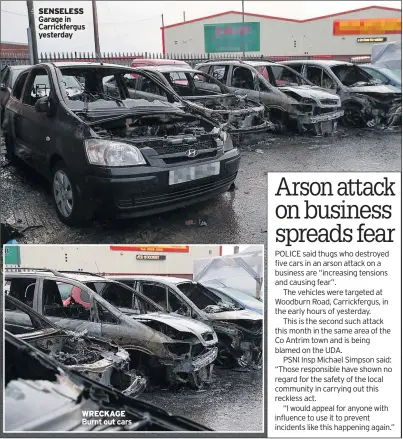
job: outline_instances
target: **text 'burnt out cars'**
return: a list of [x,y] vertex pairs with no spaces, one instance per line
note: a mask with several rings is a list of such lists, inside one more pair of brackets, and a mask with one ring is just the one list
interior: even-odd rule
[[[62,329],[82,333],[112,341],[130,353],[130,368],[141,372],[150,379],[151,384],[161,382],[174,385],[183,383],[198,388],[211,381],[214,360],[217,355],[217,336],[212,328],[205,324],[192,319],[167,314],[165,310],[143,295],[126,286],[96,275],[71,272],[60,272],[44,269],[5,274],[5,279],[9,286],[9,295],[18,299]],[[114,304],[121,300],[125,308],[130,309],[130,314],[125,313]]]
[[[268,130],[273,129],[273,125],[265,119],[265,109],[264,105],[247,97],[236,94],[225,85],[211,76],[201,71],[185,67],[173,65],[169,66],[164,65],[158,66],[144,67],[141,71],[145,74],[153,75],[169,87],[197,111],[210,117],[222,124],[222,128],[231,134],[233,141],[248,144],[266,139]],[[140,83],[137,88],[141,89]],[[143,80],[138,76],[139,81]],[[152,93],[153,89],[148,91]]]
[[[144,97],[138,94],[132,84],[134,69],[122,66],[93,63],[46,63],[35,65],[19,76],[6,106],[4,128],[8,159],[18,157],[33,167],[52,182],[52,193],[57,212],[61,220],[68,224],[76,224],[91,217],[95,213],[125,217],[130,217],[162,212],[204,201],[229,189],[235,180],[238,171],[240,156],[229,135],[213,120],[193,110],[162,84],[154,84],[167,99]],[[112,79],[115,85],[113,93],[109,95],[107,85]]]
[[377,126],[389,127],[401,124],[401,89],[391,85],[382,84],[371,75],[360,67],[348,62],[332,60],[297,60],[282,62],[299,72],[311,82],[321,87],[336,93],[340,96],[344,113],[342,120],[345,125],[360,127],[367,126],[372,127]]
[[259,101],[265,105],[267,118],[275,125],[277,131],[294,131],[303,132],[308,131],[317,134],[326,134],[333,133],[337,126],[337,121],[343,114],[341,107],[340,99],[336,94],[314,86],[296,72],[279,64],[263,61],[213,61],[196,65],[196,69],[209,74],[237,93],[244,93],[250,98]]
[[[135,396],[139,394],[146,388],[147,380],[135,371],[129,369],[130,357],[127,351],[119,347],[114,343],[70,331],[65,331],[53,324],[50,320],[39,314],[12,295],[5,295],[4,321],[5,329],[18,338],[25,341],[64,365],[71,370],[83,373],[93,379],[120,390],[125,395]],[[34,284],[27,285],[24,298],[32,295]],[[17,287],[13,282],[13,288]]]
[[157,276],[131,276],[118,275],[109,277],[127,285],[146,296],[157,303],[171,315],[180,315],[192,318],[210,324],[217,334],[219,351],[217,362],[225,366],[260,367],[262,360],[262,346],[263,316],[253,311],[248,310],[243,306],[205,287],[199,283],[180,278]]
[[61,364],[52,357],[5,330],[4,335],[4,386],[3,427],[6,432],[15,431],[55,432],[62,431],[90,432],[104,431],[201,431],[210,429],[180,416],[174,416],[153,405],[125,395],[111,388]]

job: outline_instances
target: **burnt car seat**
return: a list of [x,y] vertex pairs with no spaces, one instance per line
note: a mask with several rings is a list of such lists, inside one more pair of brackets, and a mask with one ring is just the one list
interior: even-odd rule
[[233,85],[234,87],[247,89],[253,90],[254,88],[254,83],[252,73],[247,69],[243,67],[239,67],[234,70],[233,79]]

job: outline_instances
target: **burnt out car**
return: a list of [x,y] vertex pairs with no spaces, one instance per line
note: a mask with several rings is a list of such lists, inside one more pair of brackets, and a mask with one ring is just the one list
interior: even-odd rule
[[224,300],[223,296],[208,289],[199,283],[180,278],[156,276],[133,276],[116,275],[107,277],[116,280],[127,285],[146,296],[161,306],[171,315],[181,315],[205,322],[213,327],[217,334],[219,351],[217,362],[225,366],[260,367],[262,359],[262,344],[263,316],[253,311],[247,310],[241,305],[229,300]]
[[[214,360],[217,355],[217,336],[212,328],[205,324],[192,319],[167,314],[164,309],[143,295],[126,286],[99,276],[77,272],[59,272],[45,269],[6,274],[5,279],[10,285],[9,295],[18,299],[64,330],[77,332],[114,342],[130,353],[130,368],[140,372],[148,377],[151,384],[167,383],[171,385],[185,384],[199,389],[211,381]],[[82,290],[80,296],[82,301],[89,303],[89,308],[71,300],[67,306],[63,303],[61,292],[65,285],[78,287]],[[125,314],[120,308],[130,308],[130,315]],[[118,303],[122,307],[117,307],[114,303]]]
[[[250,143],[254,141],[264,140],[267,136],[267,131],[275,126],[265,119],[265,109],[264,105],[245,96],[237,95],[225,85],[211,76],[201,71],[175,65],[169,66],[158,66],[144,67],[142,71],[154,75],[168,87],[169,87],[195,109],[219,122],[226,131],[230,133],[233,139],[240,143]],[[142,88],[141,82],[137,87],[139,93]],[[138,81],[142,82],[142,77],[138,77]]]
[[3,123],[5,107],[10,96],[12,89],[17,78],[20,73],[27,69],[31,67],[30,65],[17,65],[13,66],[6,66],[1,70],[0,89],[0,127]]
[[336,129],[338,120],[343,114],[339,97],[335,94],[314,86],[292,69],[275,63],[263,61],[213,61],[197,65],[196,69],[209,74],[227,86],[238,94],[243,93],[252,99],[257,100],[264,104],[266,111],[266,115],[275,126],[276,131],[283,132],[287,131],[312,132],[318,135],[333,133]]
[[[36,65],[19,76],[6,107],[4,126],[7,155],[9,159],[19,157],[51,181],[53,199],[59,218],[66,223],[72,225],[82,222],[97,214],[127,218],[163,212],[206,200],[229,190],[236,177],[241,156],[233,145],[231,137],[213,120],[193,110],[162,84],[153,83],[167,99],[157,96],[145,98],[137,93],[130,80],[135,69],[117,65],[72,62],[68,63],[45,63]],[[112,92],[107,88],[111,77],[115,85]],[[69,87],[72,83],[80,85],[81,89]]]
[[401,124],[401,89],[391,85],[382,84],[370,74],[357,65],[348,62],[332,60],[297,60],[281,62],[291,67],[299,72],[310,81],[315,84],[336,93],[340,96],[344,113],[342,121],[345,125],[360,127],[365,126],[372,127],[376,126],[383,127],[389,127]]
[[204,431],[210,429],[185,418],[173,415],[153,405],[125,395],[98,382],[79,372],[70,369],[62,365],[53,358],[5,330],[3,343],[4,355],[3,424],[3,429],[7,432],[31,431],[40,432],[78,432],[152,431]]
[[139,395],[146,387],[147,380],[135,371],[129,369],[130,357],[128,352],[112,342],[107,342],[98,338],[90,337],[78,333],[64,331],[17,299],[9,295],[5,295],[4,320],[5,329],[18,338],[25,341],[50,356],[70,369],[80,372],[97,381],[120,390],[123,394],[133,396]]

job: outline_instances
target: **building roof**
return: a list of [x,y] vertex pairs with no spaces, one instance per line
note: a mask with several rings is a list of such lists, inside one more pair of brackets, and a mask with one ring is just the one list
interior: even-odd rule
[[[305,19],[301,20],[281,17],[272,16],[260,14],[250,13],[244,12],[244,16],[251,17],[266,18],[275,20],[288,21],[299,23],[301,23],[313,21],[328,18],[347,14],[371,9],[379,9],[384,10],[397,11],[401,12],[401,9],[382,6],[373,5],[352,10],[349,10],[337,13]],[[232,14],[242,15],[242,12],[230,10],[220,13],[212,15],[202,17],[195,19],[172,24],[161,27],[161,29],[168,29],[168,28],[180,26],[191,23],[221,16]]]

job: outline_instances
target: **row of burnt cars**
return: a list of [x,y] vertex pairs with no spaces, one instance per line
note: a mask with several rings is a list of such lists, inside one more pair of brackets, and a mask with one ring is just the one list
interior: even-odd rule
[[34,66],[11,66],[2,71],[1,100],[1,117],[7,157],[12,162],[23,161],[51,181],[53,201],[59,218],[68,225],[77,225],[100,215],[128,218],[161,213],[207,200],[232,188],[238,173],[241,159],[241,146],[264,142],[275,132],[311,132],[319,136],[334,133],[339,121],[346,125],[370,127],[385,129],[401,124],[401,90],[389,84],[382,84],[357,65],[339,61],[302,60],[279,63],[264,61],[216,60],[200,64],[194,69],[181,60],[134,60],[131,67],[111,64],[79,62],[41,63]]
[[[239,368],[247,372],[262,367],[263,308],[261,302],[251,297],[248,302],[256,301],[261,312],[252,311],[218,290],[186,279],[155,276],[101,276],[90,273],[59,271],[44,269],[26,269],[17,272],[6,270],[4,287],[5,431],[29,431],[106,430],[111,428],[126,430],[202,430],[207,428],[182,418],[171,415],[135,398],[145,391],[149,391],[158,386],[187,387],[199,390],[212,384],[214,364],[225,368]],[[125,409],[125,414],[105,424],[105,416],[98,415],[96,420],[83,422],[83,411],[116,411]]]

